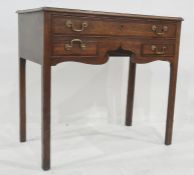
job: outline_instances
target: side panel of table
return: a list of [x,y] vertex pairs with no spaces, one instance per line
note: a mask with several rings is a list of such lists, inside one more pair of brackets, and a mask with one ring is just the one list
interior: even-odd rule
[[19,57],[22,58],[27,59],[36,63],[42,64],[43,57],[44,53],[43,54],[44,48],[44,12],[37,12],[35,13],[19,14],[18,18],[18,23],[19,29],[18,27],[19,41]]

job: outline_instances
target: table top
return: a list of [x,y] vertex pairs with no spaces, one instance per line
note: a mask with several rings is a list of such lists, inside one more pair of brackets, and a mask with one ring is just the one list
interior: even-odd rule
[[87,10],[69,9],[64,8],[46,7],[42,7],[38,8],[23,10],[19,10],[16,12],[20,14],[23,13],[29,13],[42,11],[55,12],[75,13],[82,14],[100,15],[112,16],[123,17],[135,18],[146,19],[155,19],[166,20],[170,20],[183,21],[183,18],[181,17],[173,17],[161,16],[143,15],[135,14],[121,13],[107,12],[93,11]]

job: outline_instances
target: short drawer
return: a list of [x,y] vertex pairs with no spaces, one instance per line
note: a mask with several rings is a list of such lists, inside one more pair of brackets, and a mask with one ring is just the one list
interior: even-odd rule
[[141,49],[142,51],[141,52],[143,56],[173,56],[175,51],[175,47],[174,44],[142,44],[142,49]]
[[93,40],[87,38],[73,37],[54,37],[52,41],[52,56],[66,56],[70,55],[75,56],[95,56],[97,53],[97,42]]
[[99,19],[86,18],[70,16],[60,15],[53,15],[52,18],[52,33],[55,34],[76,34],[81,35],[79,34],[90,35],[104,35],[125,36],[123,35],[128,36],[161,37],[176,37],[176,28],[177,28],[176,24],[166,22],[156,21],[155,22],[151,21],[140,21],[142,22],[136,21],[124,21],[117,19],[111,20],[113,19],[105,19],[103,18]]

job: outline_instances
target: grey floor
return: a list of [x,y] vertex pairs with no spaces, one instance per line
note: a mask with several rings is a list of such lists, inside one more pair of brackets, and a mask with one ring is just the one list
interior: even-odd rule
[[69,126],[54,124],[52,128],[52,170],[45,172],[43,172],[40,167],[41,161],[40,157],[41,153],[40,130],[40,126],[36,124],[28,126],[28,142],[24,143],[18,143],[18,128],[12,124],[8,124],[0,126],[0,174],[5,175],[40,175],[45,174],[68,175],[167,175],[194,175],[194,126],[191,124],[183,124],[185,125],[176,124],[174,131],[173,145],[169,146],[164,146],[163,142],[164,138],[164,124],[154,124],[150,125],[144,124],[137,124],[132,127],[128,127],[116,125],[96,125],[74,126]]

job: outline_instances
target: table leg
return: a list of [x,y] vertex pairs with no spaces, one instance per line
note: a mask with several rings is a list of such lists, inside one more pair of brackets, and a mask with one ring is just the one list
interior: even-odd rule
[[125,123],[127,126],[131,126],[132,124],[133,109],[134,99],[135,84],[136,68],[136,63],[134,63],[130,61],[129,72],[128,88],[127,96],[127,100],[126,115],[126,119]]
[[173,124],[174,114],[175,99],[176,91],[177,72],[177,67],[178,67],[177,63],[171,63],[170,66],[170,78],[169,93],[168,102],[167,117],[166,126],[165,143],[166,145],[170,145],[172,141]]
[[49,170],[50,168],[50,131],[51,120],[50,117],[50,107],[51,89],[51,66],[46,64],[45,66],[43,63],[42,68],[42,168],[45,170]]
[[26,140],[26,60],[22,58],[19,58],[19,96],[20,112],[20,142],[25,142]]

